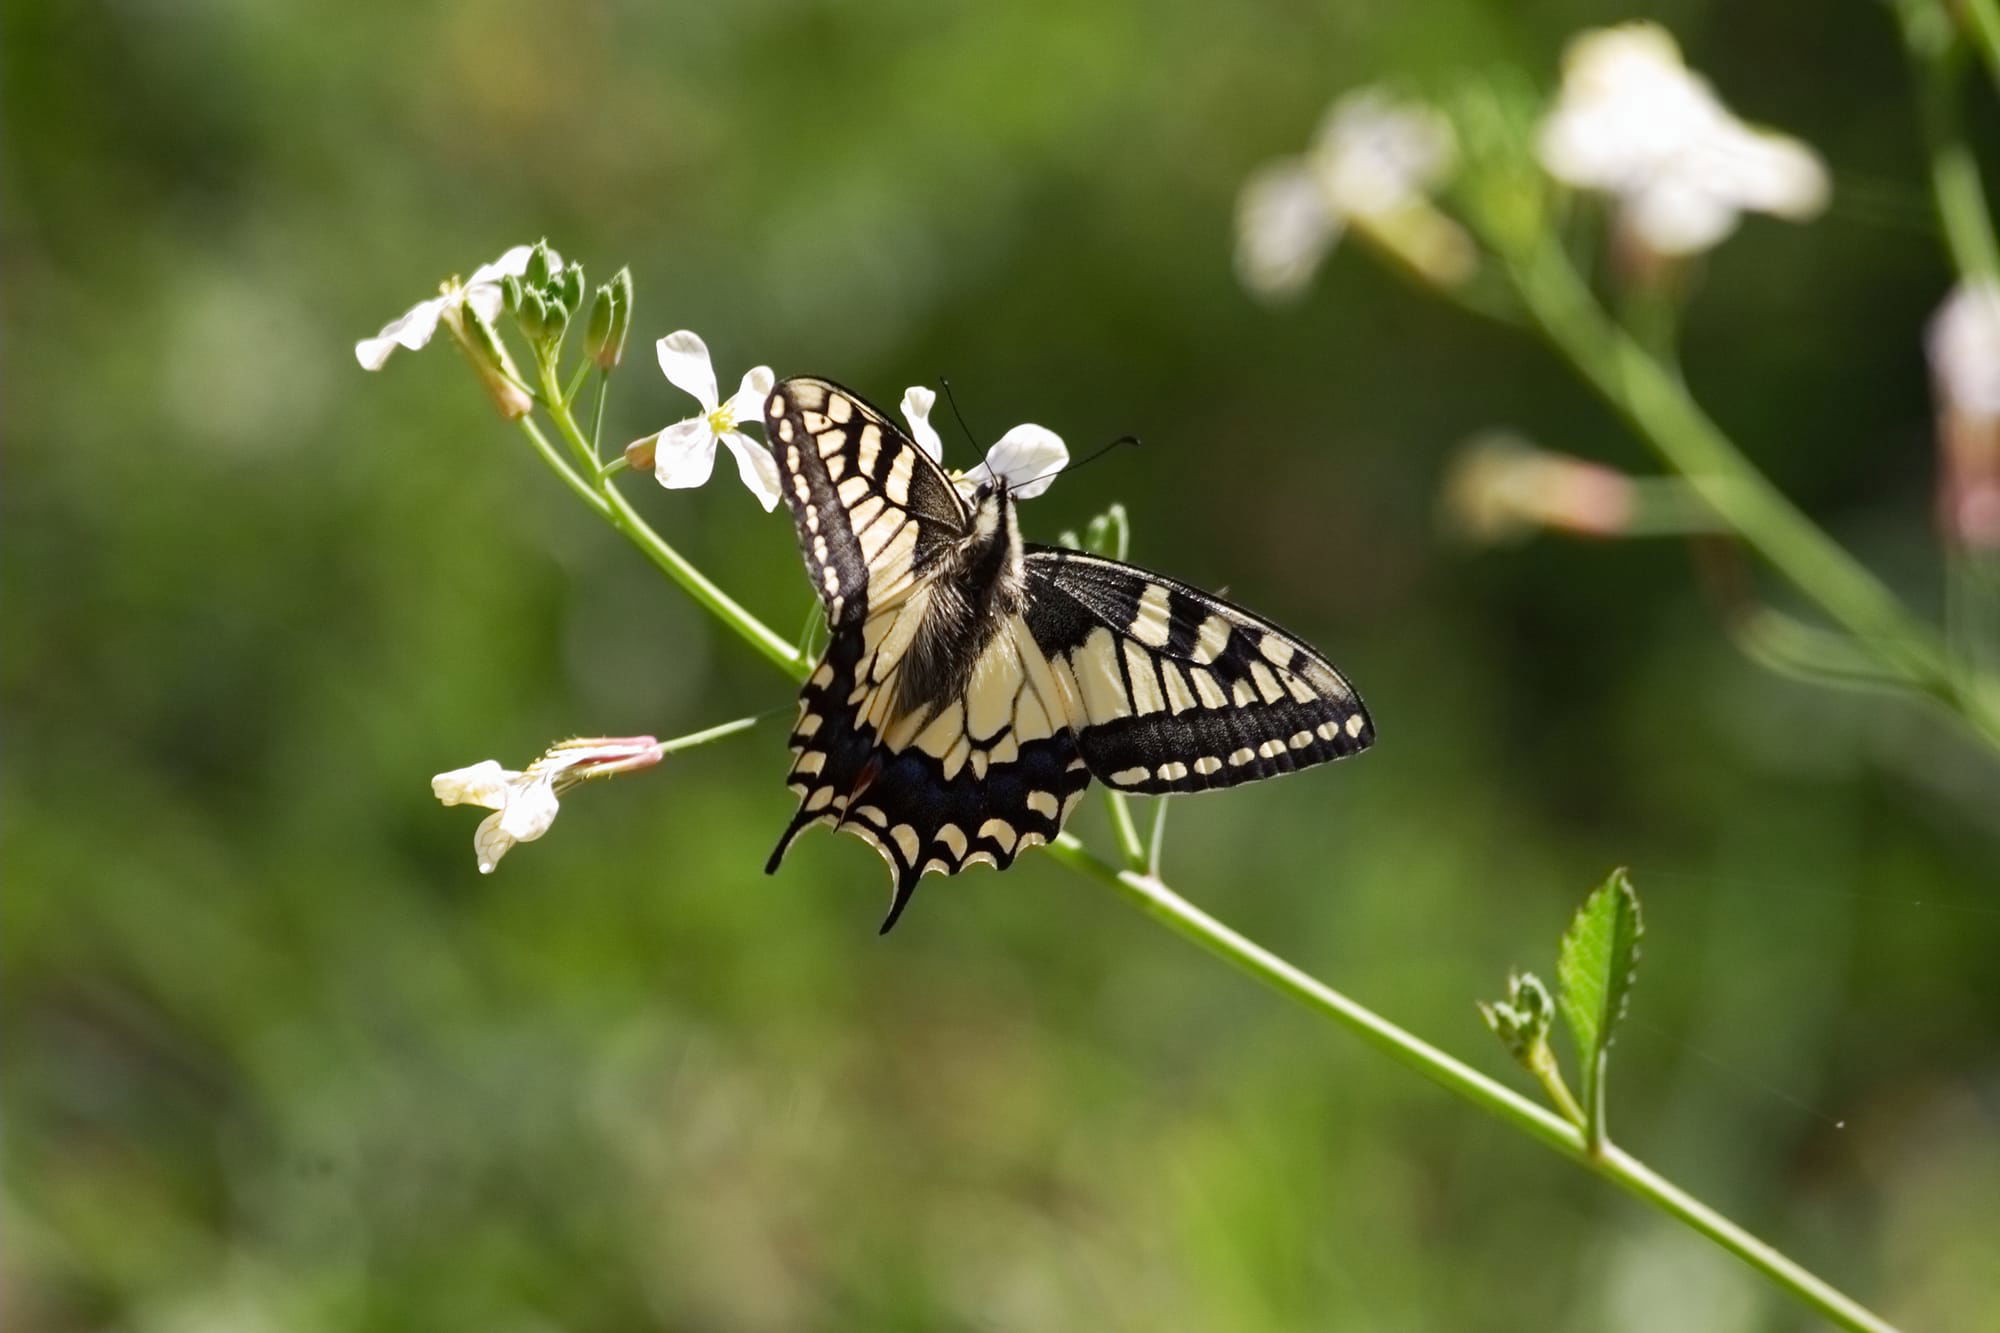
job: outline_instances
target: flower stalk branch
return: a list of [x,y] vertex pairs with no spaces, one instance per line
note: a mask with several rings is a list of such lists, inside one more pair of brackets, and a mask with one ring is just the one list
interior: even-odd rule
[[[1124,900],[1204,949],[1344,1027],[1401,1064],[1706,1235],[1798,1299],[1841,1326],[1866,1333],[1896,1333],[1892,1326],[1813,1274],[1607,1142],[1593,1151],[1581,1129],[1378,1015],[1200,910],[1166,886],[1125,808],[1120,843],[1132,867],[1122,869],[1096,856],[1071,834],[1064,834],[1046,849],[1051,858],[1117,892]],[[590,500],[625,535],[702,604],[794,681],[805,677],[811,662],[703,577],[648,526],[606,480]],[[565,434],[578,429],[559,399],[548,408]],[[747,720],[726,726],[737,730],[751,723]],[[1113,802],[1115,828],[1120,803]]]

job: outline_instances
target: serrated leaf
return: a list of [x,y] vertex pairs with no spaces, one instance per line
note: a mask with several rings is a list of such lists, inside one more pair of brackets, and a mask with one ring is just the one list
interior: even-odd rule
[[1595,1138],[1601,1138],[1603,1122],[1603,1077],[1608,1047],[1627,1006],[1634,978],[1643,926],[1638,896],[1626,872],[1620,867],[1585,900],[1562,939],[1557,966],[1562,1012],[1577,1046],[1583,1075],[1583,1091]]

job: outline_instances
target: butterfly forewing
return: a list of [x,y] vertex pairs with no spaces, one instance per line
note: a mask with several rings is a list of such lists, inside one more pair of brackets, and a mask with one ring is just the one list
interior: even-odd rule
[[1212,594],[1133,566],[1069,550],[1032,547],[1027,559],[1031,594],[1027,623],[1045,657],[1074,683],[1079,750],[1094,776],[1117,788],[1144,793],[1194,792],[1229,786],[1296,770],[1357,752],[1373,742],[1372,723],[1352,686],[1321,654],[1289,632]]
[[795,520],[800,548],[833,628],[864,620],[871,605],[888,605],[909,591],[917,571],[939,544],[960,535],[967,520],[965,504],[944,474],[903,431],[860,398],[830,381],[794,377],[777,386],[766,402],[766,438],[780,468],[782,492]]

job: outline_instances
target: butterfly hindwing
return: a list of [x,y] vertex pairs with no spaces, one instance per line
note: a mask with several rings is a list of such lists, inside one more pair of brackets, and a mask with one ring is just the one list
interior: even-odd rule
[[1043,653],[1075,682],[1078,749],[1095,777],[1118,789],[1151,794],[1204,791],[1290,772],[1357,752],[1373,742],[1373,726],[1357,693],[1333,666],[1311,646],[1267,620],[1199,589],[1130,565],[1070,550],[1030,547],[1027,563],[1031,593],[1027,621]]

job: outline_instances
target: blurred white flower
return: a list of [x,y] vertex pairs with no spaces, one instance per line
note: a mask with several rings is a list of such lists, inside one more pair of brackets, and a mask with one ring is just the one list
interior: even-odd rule
[[1565,184],[1612,194],[1620,201],[1622,222],[1643,246],[1662,255],[1686,255],[1709,249],[1733,231],[1740,212],[1755,211],[1802,221],[1824,208],[1831,187],[1821,159],[1800,140],[1744,124],[1723,105],[1707,81],[1687,69],[1673,37],[1658,25],[1640,22],[1587,32],[1573,39],[1565,55],[1563,82],[1556,105],[1541,127],[1538,149],[1544,168]]
[[2000,418],[2000,281],[1987,278],[1962,281],[1935,315],[1929,329],[1928,349],[1941,400],[1950,408],[1976,416]]
[[586,779],[639,770],[657,764],[665,753],[659,742],[650,736],[618,738],[580,738],[557,743],[524,771],[508,770],[492,759],[433,777],[433,794],[445,805],[472,804],[495,811],[479,824],[474,841],[480,872],[491,873],[508,850],[517,843],[537,840],[549,829],[558,811],[558,794]]
[[[1041,426],[1023,423],[1012,428],[988,450],[984,461],[968,472],[950,474],[958,490],[968,495],[1003,478],[1016,499],[1032,499],[1046,492],[1069,460],[1068,448],[1058,435]],[[911,428],[912,439],[936,462],[943,464],[942,440],[927,418],[937,399],[934,391],[920,385],[907,388],[900,407]]]
[[1941,453],[1938,518],[1946,534],[1962,546],[1982,550],[2000,549],[2000,280],[1968,279],[1957,286],[1930,323],[1927,345],[1938,400]]
[[1429,192],[1448,178],[1456,151],[1448,122],[1431,107],[1398,99],[1381,89],[1365,88],[1344,96],[1329,109],[1307,154],[1267,163],[1252,174],[1239,196],[1237,266],[1245,285],[1260,295],[1283,298],[1301,290],[1347,225],[1365,228],[1426,277],[1448,283],[1463,279],[1470,266],[1470,241],[1430,205]]
[[662,486],[675,489],[699,487],[710,479],[718,446],[726,447],[734,456],[741,480],[767,512],[774,508],[780,496],[778,468],[768,449],[738,429],[739,422],[762,422],[764,406],[775,381],[770,366],[756,366],[743,376],[738,389],[726,402],[719,401],[717,382],[708,349],[699,335],[683,329],[660,339],[656,346],[661,369],[670,382],[694,396],[701,405],[702,414],[677,422],[632,447],[639,449],[650,443],[655,476]]
[[418,303],[381,329],[378,335],[355,343],[356,359],[365,370],[379,370],[398,346],[411,350],[421,349],[431,340],[441,319],[463,307],[470,307],[481,321],[489,325],[496,319],[503,303],[501,280],[507,276],[519,277],[525,272],[533,247],[519,244],[506,251],[499,259],[477,268],[469,279],[452,278],[441,285],[439,295]]

